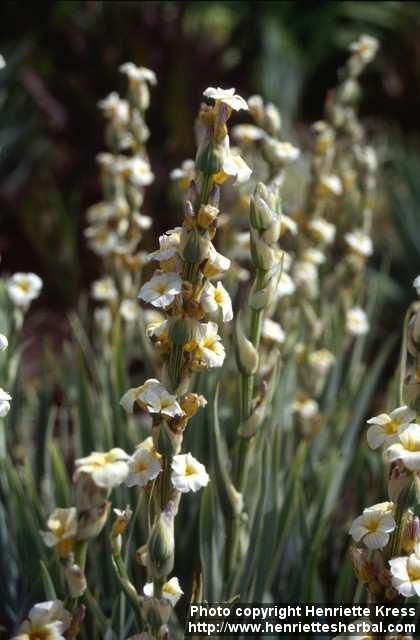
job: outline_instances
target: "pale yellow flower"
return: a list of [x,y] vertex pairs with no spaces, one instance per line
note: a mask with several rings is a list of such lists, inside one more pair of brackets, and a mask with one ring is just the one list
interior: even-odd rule
[[187,454],[175,455],[172,460],[171,467],[172,467],[171,480],[172,483],[175,488],[182,493],[185,493],[191,491],[195,492],[207,485],[210,479],[203,464],[199,462],[189,453]]
[[225,90],[218,87],[219,88],[208,87],[203,93],[204,96],[208,98],[214,99],[216,103],[222,103],[226,105],[232,109],[236,111],[241,110],[248,110],[248,106],[246,102],[242,97],[235,93],[235,89],[233,88]]
[[67,557],[72,551],[75,541],[77,533],[77,509],[74,507],[66,509],[60,508],[55,509],[48,519],[47,522],[48,531],[40,531],[45,544],[49,547],[56,546],[60,557]]
[[128,466],[127,461],[129,458],[128,454],[120,448],[114,448],[105,453],[99,452],[93,452],[88,456],[75,461],[76,470],[73,477],[75,481],[83,474],[90,476],[95,485],[101,488],[107,489],[111,489],[123,483],[128,473]]
[[233,317],[232,304],[229,294],[223,286],[221,282],[218,282],[216,287],[211,282],[207,282],[201,294],[200,303],[202,307],[206,312],[211,313],[216,311],[220,308],[222,312],[223,321],[226,322],[231,321]]
[[168,417],[174,417],[182,415],[182,410],[174,395],[170,394],[158,380],[154,379],[149,379],[144,384],[139,387],[128,390],[121,399],[120,403],[128,413],[132,413],[136,402],[143,408],[150,413],[160,413]]

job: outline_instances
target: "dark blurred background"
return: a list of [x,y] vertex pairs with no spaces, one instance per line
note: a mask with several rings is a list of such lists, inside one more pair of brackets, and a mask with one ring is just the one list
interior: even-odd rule
[[420,269],[420,232],[417,227],[420,192],[417,134],[420,109],[420,2],[100,2],[46,1],[33,5],[3,1],[0,10],[0,50],[8,64],[0,75],[1,110],[0,127],[0,249],[3,272],[35,270],[44,279],[45,287],[38,305],[60,314],[76,304],[80,293],[99,272],[98,261],[85,246],[83,235],[85,209],[100,198],[95,156],[103,147],[103,122],[96,101],[124,84],[117,67],[126,60],[152,68],[160,81],[153,93],[148,121],[152,134],[148,145],[156,181],[149,190],[144,211],[155,218],[154,234],[174,222],[179,214],[167,186],[169,171],[194,153],[193,122],[203,89],[209,85],[234,86],[244,96],[259,92],[280,106],[286,131],[294,130],[304,147],[308,124],[321,117],[326,93],[336,82],[337,70],[346,58],[349,43],[363,32],[378,37],[382,50],[363,78],[365,90],[361,109],[372,136],[384,150],[383,210],[378,214],[387,218],[377,242],[376,263],[391,249],[393,260],[390,273],[405,286],[395,298],[411,297],[410,280]]

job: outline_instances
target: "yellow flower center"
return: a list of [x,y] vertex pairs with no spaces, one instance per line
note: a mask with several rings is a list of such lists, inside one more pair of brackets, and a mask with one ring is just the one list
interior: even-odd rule
[[19,282],[19,287],[23,293],[26,293],[30,291],[30,287],[29,283],[25,282],[21,282],[20,284]]
[[136,470],[139,473],[141,473],[147,470],[148,467],[147,466],[144,461],[141,460],[137,463]]
[[393,435],[397,432],[399,427],[399,423],[393,420],[391,420],[391,421],[385,424],[384,427],[384,431],[386,435]]
[[166,291],[167,286],[166,283],[162,283],[158,285],[157,285],[155,289],[156,293],[157,293],[160,295],[164,294]]
[[48,640],[51,636],[50,632],[48,629],[42,628],[37,628],[32,630],[31,629],[29,636],[30,640]]
[[217,289],[216,289],[214,293],[214,298],[215,302],[219,305],[222,305],[223,303],[223,292]]
[[185,470],[185,475],[186,477],[190,476],[195,475],[196,471],[195,470],[192,466],[187,464]]

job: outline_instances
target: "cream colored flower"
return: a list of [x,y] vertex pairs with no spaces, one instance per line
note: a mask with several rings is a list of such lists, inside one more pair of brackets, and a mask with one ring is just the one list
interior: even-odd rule
[[141,187],[150,185],[154,179],[154,175],[148,162],[139,156],[135,156],[131,158],[125,158],[122,168],[122,173],[130,182],[134,186]]
[[171,477],[171,482],[176,489],[182,493],[185,493],[191,491],[195,492],[207,485],[210,479],[203,464],[199,463],[189,452],[188,454],[174,455],[171,465],[172,470]]
[[230,260],[221,254],[217,252],[215,248],[212,243],[209,243],[209,256],[205,263],[203,267],[203,275],[207,278],[221,277],[225,273],[229,270],[231,264]]
[[32,301],[38,297],[42,289],[43,283],[40,277],[33,273],[16,273],[7,280],[6,285],[7,292],[12,301],[16,306],[27,307]]
[[199,365],[207,368],[220,367],[222,366],[225,358],[225,350],[220,337],[218,334],[218,327],[216,323],[212,322],[201,323],[197,330],[195,339],[197,346],[194,352],[194,359]]
[[216,311],[220,308],[222,312],[223,321],[226,322],[231,321],[233,317],[232,304],[229,294],[223,286],[221,282],[218,282],[216,288],[212,283],[208,282],[205,285],[201,295],[200,302],[201,306],[206,312],[211,313]]
[[176,228],[167,232],[159,237],[159,249],[149,254],[148,257],[149,260],[164,261],[168,260],[174,256],[175,256],[178,251],[180,243],[181,233],[182,230],[180,226]]
[[258,141],[264,139],[266,135],[264,131],[260,128],[254,125],[250,124],[242,124],[233,127],[232,132],[233,137],[239,142],[243,144],[247,144]]
[[2,334],[0,334],[0,352],[6,350],[8,346],[8,340],[6,336]]
[[372,241],[370,237],[363,229],[357,229],[353,231],[345,234],[344,238],[349,247],[356,253],[364,257],[368,257],[372,255],[373,251],[373,245]]
[[356,542],[362,541],[367,548],[372,549],[381,549],[386,546],[389,540],[389,534],[394,531],[396,524],[393,514],[394,506],[392,502],[383,502],[364,509],[363,514],[355,519],[349,531],[350,534]]
[[10,402],[12,398],[10,394],[5,391],[1,388],[0,389],[0,418],[2,418],[6,416],[10,409]]
[[293,272],[293,276],[296,286],[300,287],[306,290],[310,296],[315,297],[318,289],[318,271],[316,265],[311,262],[303,261],[304,260],[295,262]]
[[105,98],[98,102],[98,106],[103,112],[105,117],[121,125],[126,125],[129,120],[129,106],[127,101],[120,98],[116,92],[112,92]]
[[[164,583],[162,590],[162,596],[170,601],[170,602],[174,608],[178,601],[183,594],[184,593],[181,588],[177,577],[172,577],[168,582]],[[146,583],[143,589],[143,592],[145,596],[150,598],[154,596],[154,589],[153,582],[149,582],[151,583]]]
[[342,185],[340,178],[336,175],[325,175],[321,177],[321,184],[324,189],[328,192],[332,194],[337,196],[342,194],[343,190]]
[[70,626],[71,622],[71,614],[64,608],[64,604],[59,600],[38,603],[29,611],[28,618],[21,626],[16,637],[11,640],[65,640],[65,633]]
[[47,524],[48,531],[41,531],[41,535],[45,544],[49,547],[56,546],[59,556],[63,558],[68,556],[72,550],[76,539],[77,531],[77,509],[74,507],[66,509],[60,508],[55,509],[48,519]]
[[176,295],[182,292],[182,280],[178,273],[172,272],[160,273],[156,271],[152,278],[142,286],[139,294],[139,298],[150,303],[155,307],[164,308],[170,305],[174,300]]
[[322,218],[319,217],[314,219],[308,223],[308,227],[312,234],[315,239],[321,241],[326,244],[330,244],[334,242],[336,231],[335,226]]
[[416,290],[417,295],[419,295],[420,297],[420,275],[419,275],[414,279],[413,283],[413,286]]
[[353,53],[362,59],[365,64],[369,63],[375,56],[379,46],[378,40],[372,36],[363,34],[359,38],[359,39],[351,44],[349,48]]
[[420,425],[413,423],[406,426],[398,433],[398,438],[397,442],[393,444],[384,452],[385,460],[389,462],[393,462],[400,459],[404,467],[410,471],[420,471]]
[[140,309],[138,304],[136,300],[126,299],[121,302],[120,309],[120,313],[123,318],[128,322],[133,322],[138,318]]
[[136,402],[143,408],[150,413],[159,413],[168,417],[173,417],[182,415],[182,410],[174,395],[170,394],[158,380],[154,379],[149,379],[144,384],[139,387],[128,390],[121,399],[120,403],[128,413],[132,413]]
[[348,310],[346,316],[346,329],[349,334],[357,336],[362,335],[368,333],[370,327],[368,319],[366,314],[364,310],[359,307],[355,307]]
[[85,229],[84,234],[88,241],[89,247],[97,254],[101,256],[107,255],[115,251],[118,246],[119,240],[118,234],[114,231],[110,230],[107,225],[94,225]]
[[118,292],[116,288],[113,280],[109,277],[105,277],[95,281],[92,285],[92,297],[96,300],[101,301],[105,301],[109,302],[115,300],[118,296]]
[[181,167],[173,169],[170,174],[170,179],[179,182],[179,186],[183,189],[188,189],[189,185],[195,178],[195,161],[191,159],[185,159],[182,163]]
[[88,456],[75,461],[76,470],[73,477],[75,481],[83,474],[89,475],[96,486],[105,489],[111,489],[123,483],[128,474],[128,466],[127,461],[129,458],[128,454],[120,448],[114,448],[105,453],[99,452],[93,452]]
[[248,106],[246,102],[242,97],[235,93],[235,88],[224,90],[219,87],[218,88],[208,87],[203,93],[204,96],[208,98],[214,99],[216,103],[222,103],[226,105],[232,109],[236,111],[241,110],[248,110]]
[[316,416],[319,410],[319,406],[317,402],[313,399],[309,398],[304,398],[306,399],[296,400],[293,404],[293,411],[297,413],[304,420],[308,420]]
[[398,435],[401,429],[416,419],[416,412],[405,405],[396,409],[389,414],[382,413],[377,416],[370,418],[367,422],[370,426],[367,432],[367,440],[369,445],[372,449],[376,449],[384,445],[389,445],[398,441]]
[[129,472],[125,482],[128,487],[137,486],[144,487],[158,476],[162,469],[159,454],[153,450],[149,450],[143,446],[139,446],[129,460],[128,462]]
[[273,138],[267,138],[264,144],[268,157],[274,162],[282,163],[283,164],[295,161],[299,158],[300,154],[300,150],[289,142],[282,142]]
[[282,214],[281,219],[281,233],[282,235],[286,233],[288,231],[293,235],[297,235],[298,231],[298,226],[296,222],[289,216],[285,215],[287,214]]
[[303,262],[309,262],[313,264],[318,266],[324,263],[326,258],[324,253],[320,250],[315,248],[308,248],[303,252],[302,257]]
[[321,375],[325,375],[329,371],[335,360],[335,356],[327,349],[321,349],[313,352],[309,355],[308,360],[309,364],[317,373]]
[[[231,151],[224,156],[221,171],[225,175],[234,179],[234,184],[242,184],[248,181],[252,173],[252,170],[238,153]],[[227,135],[225,139],[228,139]]]
[[289,274],[283,270],[281,274],[279,279],[278,284],[276,291],[276,297],[280,298],[292,295],[295,292],[296,288],[295,284]]
[[151,70],[145,67],[137,67],[133,62],[127,62],[120,65],[119,70],[126,75],[131,83],[136,84],[144,82],[147,82],[152,85],[157,85],[157,78],[155,73]]
[[416,551],[408,556],[393,558],[389,560],[390,570],[392,577],[392,585],[401,595],[407,598],[413,596],[420,596],[420,549],[416,549]]
[[280,324],[268,318],[263,319],[262,332],[262,337],[267,340],[280,344],[284,343],[285,339],[285,334]]

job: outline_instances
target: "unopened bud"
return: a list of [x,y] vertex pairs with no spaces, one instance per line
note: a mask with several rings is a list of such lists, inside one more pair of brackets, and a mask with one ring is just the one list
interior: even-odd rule
[[260,238],[258,233],[255,229],[251,229],[250,240],[251,238],[251,255],[252,261],[257,268],[263,270],[269,270],[277,263],[275,251]]
[[206,142],[203,148],[198,149],[196,160],[196,166],[197,170],[205,174],[211,175],[219,173],[221,171],[223,163],[223,148],[222,148],[212,140]]
[[241,325],[239,313],[235,327],[235,346],[236,358],[238,369],[244,374],[251,375],[257,372],[259,358],[258,353],[251,341],[246,336]]
[[193,328],[192,324],[191,319],[178,317],[172,320],[169,327],[169,337],[171,341],[174,345],[181,346],[187,343],[192,339],[193,335]]
[[272,103],[268,103],[265,108],[265,124],[266,128],[271,135],[275,135],[280,131],[281,127],[281,116],[276,106]]
[[159,515],[153,527],[147,544],[152,574],[154,579],[163,580],[171,573],[174,563],[174,551],[175,547],[174,538],[174,517],[171,502],[166,509]]
[[198,232],[195,228],[189,232],[184,244],[182,254],[185,262],[195,264],[200,263],[208,257],[209,253],[209,240]]

